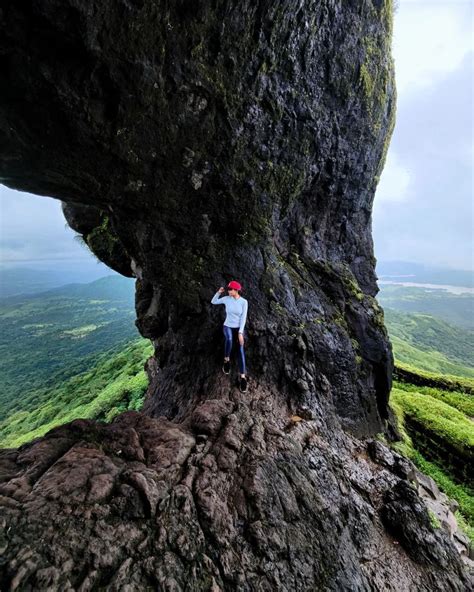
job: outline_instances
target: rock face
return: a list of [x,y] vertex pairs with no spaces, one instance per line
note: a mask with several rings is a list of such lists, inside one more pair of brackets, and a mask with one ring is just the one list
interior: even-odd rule
[[182,420],[203,397],[224,395],[214,375],[222,354],[222,311],[208,305],[218,287],[237,277],[251,306],[247,327],[249,371],[254,387],[270,387],[290,405],[303,404],[326,415],[335,414],[353,434],[368,435],[384,429],[393,363],[381,312],[373,297],[377,293],[370,226],[372,201],[394,118],[395,95],[390,47],[392,13],[390,1],[301,0],[297,2],[193,2],[48,0],[31,6],[7,0],[2,9],[1,83],[5,91],[0,101],[0,178],[6,185],[63,199],[65,216],[99,258],[121,274],[137,276],[137,324],[142,334],[155,341],[160,377],[151,388],[146,413]]
[[[150,385],[143,415],[126,413],[109,426],[80,421],[57,429],[36,443],[1,454],[5,522],[1,576],[10,589],[261,590],[463,590],[467,587],[458,553],[447,535],[435,532],[400,458],[384,467],[367,457],[363,438],[388,429],[392,358],[381,309],[377,306],[370,209],[394,120],[395,95],[390,51],[391,5],[389,0],[210,1],[118,0],[48,0],[31,4],[6,0],[1,10],[0,180],[9,186],[62,199],[65,217],[100,259],[122,274],[136,277],[137,327],[156,347],[147,365]],[[222,311],[209,304],[214,291],[230,279],[239,279],[249,302],[246,346],[251,390],[244,398],[222,372]],[[423,553],[412,552],[412,536]]]

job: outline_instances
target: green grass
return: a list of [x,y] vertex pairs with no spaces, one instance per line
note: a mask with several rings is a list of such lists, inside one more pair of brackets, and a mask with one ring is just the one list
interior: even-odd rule
[[467,518],[473,527],[474,525],[474,497],[468,487],[456,483],[436,464],[425,459],[418,451],[414,451],[412,458],[420,469],[423,472],[433,478],[446,494],[454,499],[459,503],[462,510],[462,514]]
[[110,421],[118,414],[126,410],[140,410],[148,382],[143,366],[154,350],[148,340],[140,339],[129,344],[119,353],[102,357],[95,366],[80,374],[35,397],[35,393],[30,394],[29,405],[7,417],[0,425],[0,447],[16,447],[30,440],[41,436],[54,427],[78,418],[94,419]]
[[[410,397],[412,393],[403,393],[394,388],[395,396],[391,398],[391,406],[396,416],[402,440],[392,445],[395,450],[413,461],[420,471],[434,479],[441,491],[459,503],[459,510],[456,514],[459,526],[464,530],[474,545],[474,491],[466,484],[455,482],[439,464],[428,460],[417,450],[407,430],[405,422],[405,417],[408,407],[404,404],[406,399]],[[428,395],[418,395],[423,398],[423,403],[428,410],[433,400],[427,400]],[[453,416],[448,411],[448,415],[452,420]],[[470,420],[464,418],[463,423]],[[428,413],[425,408],[424,414]],[[456,425],[453,430],[456,431]]]
[[447,404],[463,413],[470,418],[474,418],[474,396],[460,392],[440,390],[432,387],[428,387],[418,386],[406,383],[399,382],[395,382],[394,386],[397,390],[401,390],[407,392],[414,392],[434,398]]
[[389,326],[388,328],[395,358],[400,365],[411,366],[432,374],[464,377],[474,379],[474,368],[468,365],[454,362],[438,351],[424,351],[414,346],[393,334]]
[[402,408],[404,416],[411,418],[422,424],[426,430],[435,434],[461,453],[473,454],[474,450],[474,423],[463,413],[440,400],[416,392],[404,391],[394,388],[391,395],[391,401]]
[[[460,510],[455,511],[455,515],[458,525],[467,535],[471,542],[471,546],[474,546],[474,521],[468,522],[463,514]],[[454,499],[454,495],[450,496]]]
[[443,390],[447,390],[464,392],[474,394],[474,380],[467,377],[446,374],[442,375],[420,369],[413,365],[404,363],[396,359],[395,364],[394,376],[397,380],[419,386],[429,386]]
[[434,512],[434,511],[429,508],[428,511],[429,516],[431,524],[433,528],[437,529],[441,528],[441,524],[439,521],[439,520]]
[[[427,352],[429,356],[421,356],[422,364],[429,364],[434,352],[442,356],[435,356],[436,363],[450,364],[471,368],[474,360],[474,331],[466,328],[457,327],[431,315],[416,313],[408,314],[388,308],[385,311],[385,319],[390,335],[413,347],[419,352]],[[456,372],[447,371],[452,374]]]

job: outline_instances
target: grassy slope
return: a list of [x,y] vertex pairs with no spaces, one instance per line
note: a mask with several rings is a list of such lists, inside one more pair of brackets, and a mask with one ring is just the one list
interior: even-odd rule
[[[386,306],[393,306],[399,310],[385,309],[385,316],[393,348],[398,374],[416,381],[417,385],[395,382],[391,396],[390,403],[397,417],[403,440],[393,445],[397,450],[412,460],[420,470],[434,479],[442,491],[459,503],[458,522],[474,543],[474,490],[471,484],[459,481],[450,472],[449,467],[420,452],[406,428],[406,419],[412,418],[425,426],[425,436],[431,434],[446,441],[454,449],[458,448],[471,454],[474,446],[474,395],[474,343],[471,317],[473,298],[467,295],[457,296],[442,292],[428,292],[421,289],[391,287],[382,289],[381,302]],[[428,311],[449,321],[453,325],[427,314]],[[400,310],[418,312],[407,313]]]
[[407,314],[387,308],[385,312],[385,319],[393,347],[394,355],[398,363],[436,374],[459,376],[474,379],[474,369],[472,365],[474,360],[474,332],[470,329],[453,326],[432,316],[424,314]]
[[384,309],[390,308],[405,313],[419,313],[429,315],[443,320],[452,325],[466,329],[474,330],[474,299],[472,294],[452,294],[444,290],[430,290],[419,288],[388,285],[381,285],[377,298]]
[[446,356],[437,351],[433,351],[427,352],[413,346],[392,334],[390,326],[389,328],[390,338],[392,344],[395,358],[397,361],[410,366],[436,374],[459,376],[474,379],[474,368],[450,361]]
[[29,407],[32,392],[38,394],[40,389],[52,389],[58,384],[90,368],[101,354],[112,349],[117,352],[139,336],[134,323],[134,283],[126,278],[112,277],[102,279],[87,285],[71,285],[34,295],[8,298],[0,301],[0,373],[2,385],[0,392],[0,421],[15,411]]
[[140,339],[130,343],[121,351],[111,357],[108,353],[102,355],[89,370],[71,378],[48,390],[30,393],[27,405],[23,405],[23,409],[11,414],[0,426],[0,447],[16,447],[34,438],[41,436],[54,427],[78,418],[96,419],[109,421],[119,413],[129,409],[138,410],[141,406],[148,382],[143,366],[146,360],[152,353],[152,347],[148,340]]
[[395,384],[398,391],[403,391],[412,393],[416,393],[429,396],[445,403],[461,412],[470,418],[474,418],[474,396],[466,394],[462,392],[441,390],[436,388],[430,387],[416,386],[411,384],[401,383],[399,382]]
[[[432,316],[424,314],[408,314],[387,308],[385,312],[385,320],[392,336],[417,349],[432,355],[436,354],[439,360],[444,360],[446,364],[458,365],[465,367],[473,364],[474,358],[474,331],[454,326]],[[403,351],[399,346],[399,358]],[[448,368],[447,373],[454,373]]]
[[79,418],[110,420],[121,411],[128,409],[139,409],[147,386],[147,378],[142,366],[153,351],[149,341],[139,338],[134,322],[134,281],[126,278],[112,276],[87,284],[72,284],[37,294],[11,297],[0,300],[0,373],[2,380],[0,395],[0,446],[14,447],[42,435],[55,426]]
[[[460,410],[441,400],[430,395],[412,391],[400,390],[394,387],[391,394],[391,403],[399,406],[403,409],[404,418],[407,416],[416,420],[424,426],[426,433],[432,433],[438,436],[452,447],[460,452],[470,452],[474,458],[474,423]],[[466,403],[470,404],[471,395],[465,395]]]
[[394,378],[399,381],[405,383],[409,383],[423,387],[427,386],[443,390],[465,392],[463,393],[474,394],[474,379],[462,376],[451,374],[441,374],[427,371],[413,365],[406,364],[401,362],[395,358]]
[[[431,395],[405,391],[399,388],[394,388],[391,395],[390,404],[397,418],[399,429],[403,440],[392,445],[396,450],[413,461],[420,470],[434,479],[441,490],[459,504],[459,510],[456,515],[458,522],[474,544],[474,490],[471,484],[458,482],[449,474],[445,467],[426,458],[416,447],[405,426],[405,417],[411,413],[415,413],[426,418],[428,425],[434,425],[434,429],[440,428],[442,432],[448,431],[451,437],[462,445],[466,440],[472,443],[474,435],[474,424],[465,416],[463,417],[451,412],[456,409],[449,410],[449,405],[443,403],[441,414],[446,413],[447,417],[445,422],[439,415],[439,401]],[[471,404],[472,396],[460,394],[466,399],[466,404]],[[460,418],[461,430],[458,434],[456,419]],[[414,411],[413,397],[417,398]],[[439,395],[444,396],[444,391]]]

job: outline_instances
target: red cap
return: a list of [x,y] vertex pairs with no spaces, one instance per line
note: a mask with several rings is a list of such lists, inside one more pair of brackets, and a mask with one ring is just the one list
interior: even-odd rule
[[236,281],[231,281],[230,283],[229,281],[228,288],[229,288],[237,290],[242,290],[242,286]]

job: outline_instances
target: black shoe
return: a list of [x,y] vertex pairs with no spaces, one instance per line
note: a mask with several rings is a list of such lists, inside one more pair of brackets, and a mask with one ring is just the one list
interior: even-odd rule
[[226,360],[225,359],[222,369],[225,374],[229,374],[230,372],[230,361]]
[[242,377],[240,379],[240,391],[244,393],[247,392],[247,379]]

